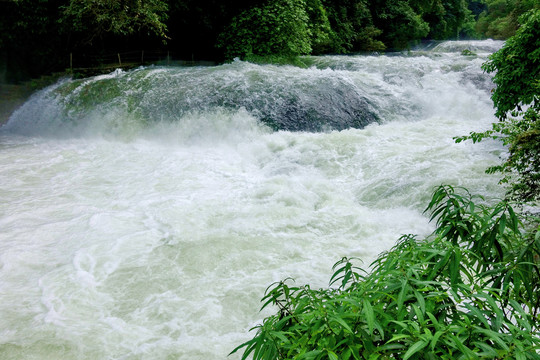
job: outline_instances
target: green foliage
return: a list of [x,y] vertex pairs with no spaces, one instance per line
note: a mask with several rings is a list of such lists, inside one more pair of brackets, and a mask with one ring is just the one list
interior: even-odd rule
[[[97,55],[145,50],[162,50],[165,42],[170,52],[185,59],[217,60],[274,55],[287,57],[306,54],[345,53],[363,51],[402,50],[423,39],[449,39],[466,36],[508,37],[517,30],[519,15],[531,9],[540,7],[538,0],[331,0],[234,0],[223,2],[215,0],[38,0],[0,1],[0,45],[4,51],[0,55],[0,65],[7,68],[8,77],[24,77],[24,71],[34,75],[63,70],[69,66],[69,54],[73,53],[74,64],[80,67],[93,66],[92,61],[100,61]],[[24,67],[19,75],[14,73]]]
[[519,26],[519,17],[528,11],[534,9],[539,9],[540,5],[537,0],[485,0],[487,9],[480,14],[476,26],[476,31],[485,37],[497,39],[506,39],[514,35]]
[[331,37],[333,32],[325,9],[320,0],[306,0],[306,5],[305,9],[309,19],[308,26],[311,36],[311,45],[313,54],[319,54],[329,51],[331,44]]
[[461,52],[461,54],[464,56],[476,56],[476,54],[470,50],[468,49],[466,49]]
[[539,113],[530,107],[524,114],[522,118],[508,118],[503,122],[496,123],[492,124],[492,129],[482,133],[472,133],[468,136],[456,138],[456,142],[468,139],[478,142],[485,138],[499,139],[508,147],[509,153],[507,159],[502,164],[490,167],[485,171],[488,173],[495,173],[499,172],[505,174],[500,183],[510,184],[509,197],[526,202],[530,202],[537,201],[540,197],[540,128]]
[[258,55],[250,55],[245,57],[245,61],[256,64],[265,65],[269,64],[283,66],[287,65],[294,66],[300,68],[306,69],[314,65],[313,57],[305,56],[295,56],[273,55],[260,56]]
[[492,94],[492,99],[496,108],[496,115],[501,121],[492,125],[492,130],[481,133],[472,133],[468,136],[456,138],[457,143],[470,138],[475,142],[487,138],[501,139],[509,149],[509,155],[504,164],[487,169],[489,173],[499,171],[505,175],[501,182],[512,184],[511,195],[524,201],[534,201],[540,199],[540,44],[540,9],[531,11],[519,18],[523,24],[512,38],[507,40],[502,49],[490,56],[489,60],[482,66],[487,73],[494,73],[493,82],[497,85]]
[[277,1],[269,1],[263,5],[253,7],[234,17],[230,25],[221,35],[218,45],[225,50],[225,58],[230,59],[237,57],[244,58],[251,55],[278,55],[293,56],[311,53],[311,32],[308,24],[309,18],[306,12],[306,4],[304,0],[279,0]]
[[468,193],[460,195],[451,186],[441,186],[435,192],[427,209],[437,221],[437,229],[430,238],[420,241],[411,235],[403,236],[391,250],[382,254],[371,265],[369,274],[356,266],[354,259],[343,258],[334,265],[329,288],[314,290],[307,285],[296,286],[288,279],[270,286],[262,300],[263,308],[274,306],[277,312],[255,328],[257,335],[232,351],[244,350],[242,360],[253,354],[253,359],[453,359],[539,359],[540,342],[538,330],[540,250],[540,229],[522,235],[522,224],[508,203],[502,202],[492,207],[476,204]]
[[497,109],[496,115],[500,118],[506,118],[507,113],[516,109],[520,111],[522,105],[531,104],[536,110],[540,109],[540,9],[527,13],[519,19],[522,25],[515,36],[507,40],[502,49],[490,56],[489,61],[482,66],[487,73],[495,73],[493,81],[497,86],[493,93],[492,98]]
[[16,1],[0,1],[0,82],[6,80],[16,82],[32,77],[38,77],[42,74],[55,68],[55,66],[65,54],[62,39],[57,35],[60,31],[57,21],[59,14],[58,6],[62,4],[62,0],[43,0],[39,1],[29,0],[20,0]]
[[[380,51],[389,47],[395,49],[407,48],[410,43],[428,37],[442,39],[457,37],[466,22],[472,19],[466,0],[428,0],[420,1],[398,0],[378,0],[370,2],[366,0],[280,0],[275,2],[269,1],[241,12],[221,34],[219,46],[225,50],[227,59],[238,56],[243,58],[251,54],[259,55],[278,54],[304,54],[311,51],[316,54],[329,52],[342,53],[354,51]],[[288,46],[275,46],[277,42]],[[283,14],[278,22],[278,14]],[[285,42],[280,39],[290,39]]]
[[429,37],[435,39],[455,39],[459,37],[460,33],[468,23],[474,22],[471,11],[469,10],[467,1],[463,0],[437,0],[433,1],[429,1],[418,10],[422,16],[424,20],[428,23],[430,28]]
[[381,35],[382,31],[373,25],[372,16],[366,0],[323,0],[323,3],[327,10],[329,20],[332,29],[330,46],[329,51],[337,53],[344,53],[354,51],[382,51],[387,47],[377,38]]
[[160,0],[125,0],[121,1],[113,0],[70,0],[68,5],[63,8],[63,17],[59,20],[77,32],[83,32],[86,34],[87,42],[91,43],[94,38],[102,38],[105,34],[122,35],[130,35],[142,32],[147,32],[152,33],[164,40],[167,39],[166,32],[167,28],[164,22],[167,18],[168,5],[166,1]]
[[422,18],[422,14],[418,11],[418,13],[409,2],[405,0],[396,1],[384,0],[376,0],[370,4],[375,26],[383,31],[382,38],[383,42],[389,47],[395,49],[401,49],[409,47],[410,42],[419,40],[427,36],[430,29],[429,24]]

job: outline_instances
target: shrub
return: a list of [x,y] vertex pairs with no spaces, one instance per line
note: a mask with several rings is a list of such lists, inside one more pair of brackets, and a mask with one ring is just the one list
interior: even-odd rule
[[277,1],[270,1],[260,6],[256,6],[246,10],[232,19],[231,23],[220,36],[217,46],[224,49],[226,58],[231,59],[238,57],[243,59],[251,55],[261,56],[274,55],[293,56],[311,53],[311,33],[308,25],[309,19],[306,9],[306,4],[304,0],[279,0]]
[[540,234],[537,230],[523,236],[523,226],[509,204],[504,201],[492,207],[476,204],[468,193],[458,194],[451,186],[441,186],[435,192],[427,209],[437,221],[437,228],[433,235],[422,241],[411,235],[403,236],[391,250],[380,255],[371,265],[369,273],[357,267],[354,259],[343,258],[334,265],[329,289],[311,289],[309,285],[293,286],[291,278],[271,285],[262,300],[264,308],[274,305],[276,312],[254,328],[257,332],[253,338],[234,349],[233,353],[244,349],[242,360],[253,354],[253,359],[533,359],[539,359],[540,340],[538,336]]
[[502,49],[493,54],[483,66],[484,70],[489,73],[494,73],[493,81],[497,85],[492,94],[492,99],[500,122],[494,124],[491,130],[481,133],[472,133],[468,136],[456,138],[457,143],[466,139],[471,139],[475,142],[487,138],[501,139],[509,149],[509,156],[503,164],[488,169],[489,173],[500,172],[504,174],[502,183],[511,183],[510,196],[526,202],[540,200],[540,56],[540,8],[527,13],[520,18],[522,25],[513,37],[507,40]]

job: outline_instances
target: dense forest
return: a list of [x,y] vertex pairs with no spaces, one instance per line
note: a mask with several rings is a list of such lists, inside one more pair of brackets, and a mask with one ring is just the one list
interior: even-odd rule
[[236,57],[245,58],[272,55],[296,56],[306,54],[345,53],[367,51],[385,51],[405,49],[422,40],[468,38],[487,38],[504,39],[514,34],[518,26],[518,17],[526,11],[539,6],[537,0],[377,0],[373,1],[361,0],[236,0],[225,2],[206,0],[14,0],[0,2],[0,81],[14,82],[56,71],[62,71],[70,66],[70,54],[79,67],[107,61],[104,55],[126,52],[158,51],[170,54],[177,59],[225,61]]

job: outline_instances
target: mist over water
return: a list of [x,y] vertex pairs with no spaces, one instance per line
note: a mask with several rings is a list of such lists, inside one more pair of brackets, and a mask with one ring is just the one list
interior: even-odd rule
[[[64,80],[32,97],[0,131],[0,359],[226,359],[229,352],[252,335],[247,331],[266,315],[258,312],[265,287],[288,276],[316,287],[327,286],[332,264],[344,256],[359,256],[367,265],[379,253],[391,247],[402,233],[429,234],[434,227],[422,212],[434,187],[443,183],[464,186],[491,199],[503,196],[496,177],[484,174],[485,167],[498,163],[504,149],[495,142],[455,144],[451,137],[489,128],[494,119],[490,97],[491,79],[479,68],[489,52],[497,50],[501,42],[448,42],[414,52],[390,56],[330,56],[309,58],[313,65],[306,69],[239,62],[210,68],[144,68],[81,80]],[[464,47],[477,55],[461,55]]]

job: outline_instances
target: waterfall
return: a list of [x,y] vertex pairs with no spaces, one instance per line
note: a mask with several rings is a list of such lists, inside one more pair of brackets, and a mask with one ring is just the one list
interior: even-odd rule
[[249,329],[263,319],[259,301],[268,285],[287,277],[316,286],[325,286],[333,264],[343,256],[361,257],[367,267],[377,254],[391,247],[402,233],[427,235],[434,229],[423,212],[433,188],[441,183],[467,187],[471,192],[484,194],[488,202],[503,195],[497,176],[485,174],[484,169],[499,162],[505,148],[493,141],[454,144],[453,137],[487,129],[495,119],[490,98],[491,80],[479,67],[502,42],[443,42],[413,51],[397,54],[306,57],[306,68],[236,62],[212,67],[147,67],[79,80],[64,79],[32,96],[0,130],[0,359],[225,359],[232,349],[250,337]]

